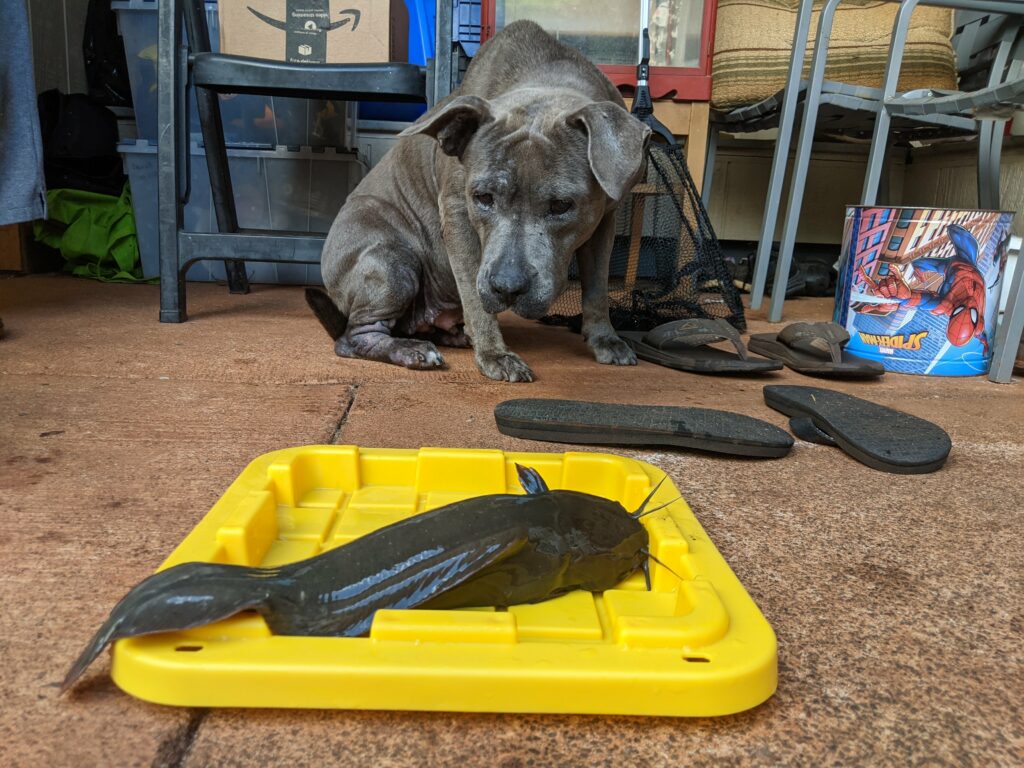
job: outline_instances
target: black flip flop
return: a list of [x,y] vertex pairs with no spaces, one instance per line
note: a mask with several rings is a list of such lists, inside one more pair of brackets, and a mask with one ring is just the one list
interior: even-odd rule
[[778,333],[755,334],[750,337],[749,350],[779,361],[798,373],[815,376],[851,378],[873,378],[885,374],[885,368],[880,363],[859,358],[845,351],[843,347],[850,338],[846,329],[837,324],[829,322],[810,323],[801,322],[788,325]]
[[516,399],[498,404],[494,413],[499,431],[505,435],[527,439],[563,443],[609,445],[670,446],[738,456],[777,458],[788,454],[794,442],[792,437],[783,430],[767,422],[740,414],[701,408],[608,404],[566,400]]
[[[748,353],[738,332],[729,323],[722,319],[691,318],[665,323],[647,332],[621,332],[617,333],[630,345],[640,359],[678,370],[699,373],[726,374],[754,374],[780,370],[783,366],[779,361],[752,357]],[[737,349],[736,353],[708,346],[709,344],[728,340]]]
[[771,385],[764,388],[764,399],[769,406],[791,417],[790,425],[797,436],[813,442],[836,446],[871,468],[895,474],[922,474],[936,471],[943,466],[952,447],[947,433],[936,425],[921,418],[837,391],[812,387],[781,385]]

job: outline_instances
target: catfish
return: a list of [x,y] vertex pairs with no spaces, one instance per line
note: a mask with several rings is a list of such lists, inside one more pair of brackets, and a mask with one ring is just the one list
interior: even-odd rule
[[338,547],[297,562],[270,568],[198,562],[183,563],[148,576],[119,601],[65,676],[60,692],[68,691],[105,647],[119,639],[188,629],[219,621],[246,610],[258,611],[274,635],[359,637],[368,634],[375,613],[382,609],[449,609],[480,606],[504,607],[544,601],[573,590],[606,591],[642,568],[648,580],[649,536],[639,518],[662,507],[644,511],[661,482],[632,514],[616,501],[577,491],[549,490],[537,471],[517,465],[518,476],[526,494],[493,494],[468,499],[398,521]]

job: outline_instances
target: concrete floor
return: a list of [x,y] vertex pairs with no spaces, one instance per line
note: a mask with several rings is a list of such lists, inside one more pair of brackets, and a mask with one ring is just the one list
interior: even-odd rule
[[[151,705],[129,697],[110,683],[105,654],[70,697],[58,698],[57,687],[71,661],[117,600],[181,540],[252,457],[277,447],[328,442],[385,447],[453,446],[565,450],[500,436],[490,410],[509,396],[546,396],[718,407],[785,424],[785,418],[762,404],[759,381],[692,376],[649,365],[620,370],[595,364],[577,335],[510,318],[506,340],[533,365],[539,381],[531,385],[497,384],[480,377],[468,351],[446,351],[450,370],[428,374],[337,358],[296,289],[261,287],[241,298],[217,286],[191,286],[191,322],[176,326],[158,324],[156,287],[109,285],[53,276],[0,280],[0,311],[8,335],[0,344],[0,660],[0,763],[13,766],[415,765],[761,764],[1019,765],[1024,758],[1022,578],[1024,565],[1020,510],[1024,505],[1024,385],[890,375],[877,382],[833,385],[932,420],[949,431],[955,447],[946,468],[933,475],[900,477],[872,471],[831,448],[798,442],[789,458],[775,461],[744,461],[673,452],[629,452],[668,470],[710,536],[773,626],[779,639],[780,689],[766,704],[740,715],[708,720],[301,711],[187,711]],[[828,317],[829,302],[791,301],[787,320]],[[816,383],[786,371],[774,382]],[[768,327],[752,316],[752,331]]]

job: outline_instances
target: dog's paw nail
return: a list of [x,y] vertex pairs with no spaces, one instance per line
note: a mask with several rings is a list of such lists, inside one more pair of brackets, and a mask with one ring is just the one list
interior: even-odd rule
[[426,370],[439,368],[444,366],[444,360],[433,344],[429,342],[415,341],[398,347],[396,352],[392,353],[391,361],[414,370]]
[[637,365],[637,359],[634,351],[626,342],[618,338],[604,338],[593,342],[591,346],[594,352],[595,358],[599,363],[618,365]]
[[513,353],[483,357],[478,361],[481,370],[486,376],[495,380],[514,382],[531,382],[535,379],[533,372],[523,360]]

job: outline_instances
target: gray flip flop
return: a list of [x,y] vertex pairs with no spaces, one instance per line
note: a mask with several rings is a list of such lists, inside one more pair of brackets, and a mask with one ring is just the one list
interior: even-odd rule
[[637,446],[663,446],[704,451],[734,456],[777,458],[787,455],[793,446],[793,438],[783,430],[768,422],[741,414],[704,408],[599,403],[580,401],[529,398],[505,401],[495,408],[494,415],[498,430],[505,435],[530,440],[587,445]]
[[755,334],[750,337],[749,348],[758,354],[780,361],[796,372],[806,375],[851,378],[873,378],[885,374],[885,369],[880,363],[859,358],[845,351],[844,346],[850,337],[846,329],[836,323],[826,322],[809,323],[799,322],[787,326],[777,333]]
[[942,428],[921,418],[860,398],[836,391],[814,387],[783,385],[771,385],[764,388],[763,393],[766,405],[791,417],[790,426],[800,439],[827,445],[834,445],[862,463],[877,470],[897,474],[920,474],[934,472],[943,466],[951,450],[951,438]]
[[[722,319],[691,318],[665,323],[647,332],[619,332],[619,336],[627,342],[640,359],[678,370],[698,373],[721,374],[754,374],[780,370],[783,366],[779,361],[749,356],[739,333],[729,323]],[[708,346],[714,342],[728,341],[736,348],[736,353]]]

